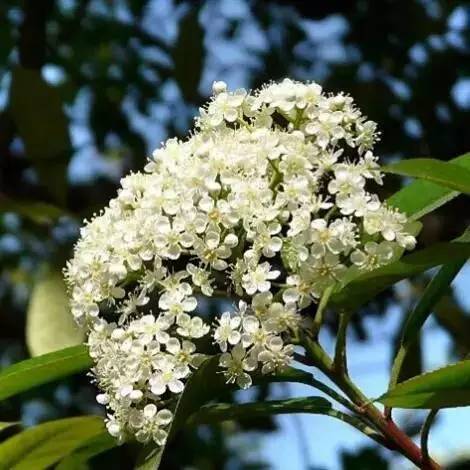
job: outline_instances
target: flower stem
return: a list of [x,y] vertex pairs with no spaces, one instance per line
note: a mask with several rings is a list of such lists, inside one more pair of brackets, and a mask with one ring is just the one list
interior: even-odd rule
[[435,416],[437,415],[438,411],[437,409],[432,409],[428,415],[423,425],[421,436],[421,448],[423,456],[423,461],[429,462],[430,460],[428,445],[429,435],[431,427],[434,421]]
[[324,317],[324,312],[328,303],[330,297],[334,289],[334,285],[330,285],[332,286],[327,287],[322,295],[316,312],[313,321],[312,330],[312,334],[315,339],[317,339],[319,334],[320,329],[323,323]]

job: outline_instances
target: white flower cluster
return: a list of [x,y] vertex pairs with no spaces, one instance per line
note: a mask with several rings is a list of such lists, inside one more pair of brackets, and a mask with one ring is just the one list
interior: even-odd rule
[[[183,390],[185,378],[200,364],[201,356],[195,352],[199,339],[210,334],[221,352],[220,365],[228,382],[236,382],[242,389],[251,385],[253,372],[270,373],[288,365],[293,354],[292,335],[298,329],[303,309],[351,272],[369,270],[390,262],[401,250],[414,248],[415,240],[407,228],[407,217],[382,203],[369,187],[382,183],[380,169],[372,150],[377,137],[375,123],[365,119],[348,95],[325,95],[318,84],[295,82],[287,79],[250,93],[243,90],[228,92],[223,82],[214,83],[214,96],[196,120],[196,131],[185,141],[170,139],[154,153],[144,172],[131,174],[123,179],[121,189],[105,210],[85,225],[65,274],[70,289],[72,311],[77,321],[89,327],[88,345],[96,364],[93,373],[102,392],[97,399],[109,409],[108,430],[121,439],[130,434],[145,442],[151,439],[160,444],[165,440],[173,399]],[[201,295],[237,298],[238,310],[220,314],[211,328],[195,312]]]

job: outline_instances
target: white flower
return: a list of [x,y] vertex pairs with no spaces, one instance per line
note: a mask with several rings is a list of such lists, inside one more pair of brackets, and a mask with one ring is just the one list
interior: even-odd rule
[[380,232],[385,240],[390,242],[396,240],[398,244],[404,248],[410,249],[414,248],[416,241],[412,235],[406,232],[405,226],[407,222],[406,216],[396,210],[382,206],[380,210],[367,213],[364,217],[364,228],[366,232],[371,235]]
[[380,207],[380,203],[377,196],[372,196],[364,191],[358,191],[348,195],[339,195],[336,200],[337,205],[340,209],[341,213],[345,215],[354,215],[357,217],[362,217],[371,212],[377,211]]
[[148,303],[150,299],[147,295],[146,289],[142,289],[139,293],[139,291],[129,294],[128,298],[124,300],[122,304],[119,309],[121,316],[119,320],[120,323],[124,322],[127,317],[137,312],[138,307],[144,306]]
[[317,258],[323,256],[328,252],[336,254],[340,253],[344,247],[333,226],[328,227],[328,222],[324,219],[316,219],[311,222],[310,240],[312,244],[310,251],[312,255]]
[[269,290],[271,286],[270,280],[276,279],[280,275],[280,271],[275,270],[271,271],[271,266],[268,262],[264,262],[256,267],[254,270],[250,270],[243,276],[242,280],[242,284],[247,294],[251,295],[258,291],[261,292],[265,292]]
[[240,388],[245,389],[250,387],[252,383],[252,380],[250,376],[247,372],[253,371],[257,366],[257,361],[252,358],[246,356],[246,351],[241,344],[237,344],[231,351],[230,353],[223,353],[220,358],[219,365],[225,369],[224,374],[227,380],[227,383],[236,383]]
[[185,296],[184,292],[178,290],[171,292],[166,292],[161,295],[158,305],[163,310],[167,310],[169,315],[176,316],[182,313],[188,312],[192,312],[197,306],[197,301],[195,297],[189,296]]
[[193,245],[195,238],[193,234],[189,233],[185,230],[185,226],[181,223],[175,223],[171,224],[166,217],[162,217],[156,225],[157,230],[153,240],[154,245],[159,251],[161,257],[174,260],[178,259],[183,251],[189,248]]
[[264,374],[268,374],[277,370],[281,370],[286,367],[291,363],[294,350],[293,345],[284,345],[282,339],[277,336],[270,339],[266,349],[258,354],[258,360],[263,363],[261,371]]
[[250,356],[256,359],[260,351],[264,349],[269,340],[272,336],[272,331],[266,328],[267,322],[263,321],[262,324],[259,319],[252,315],[248,315],[243,320],[243,332],[241,345],[245,348],[251,347],[250,352]]
[[218,326],[216,327],[213,335],[215,342],[219,344],[221,351],[226,352],[228,344],[233,346],[239,343],[241,338],[241,334],[239,330],[241,323],[241,315],[231,315],[230,312],[224,312],[217,320]]
[[240,110],[244,100],[246,93],[244,90],[239,90],[234,94],[223,91],[217,94],[213,102],[209,106],[207,112],[210,124],[213,126],[217,126],[222,123],[224,119],[229,122],[232,122],[236,121],[240,114]]
[[281,333],[290,330],[297,330],[301,317],[297,311],[297,305],[293,302],[284,304],[279,302],[275,302],[270,306],[263,322],[267,331],[278,333]]
[[392,244],[385,241],[379,244],[372,242],[367,242],[364,247],[364,251],[360,250],[355,250],[351,255],[351,261],[357,266],[366,270],[371,270],[389,263],[392,259],[394,253]]
[[210,272],[202,268],[195,266],[194,264],[188,263],[186,267],[187,271],[191,274],[191,278],[195,286],[199,287],[203,294],[210,297],[213,293],[213,289],[212,284],[214,280],[210,276]]
[[300,272],[303,275],[294,275],[288,276],[286,280],[287,288],[283,292],[282,297],[285,303],[293,303],[297,302],[301,308],[308,306],[311,302],[312,292],[312,287],[308,280],[312,277],[304,274],[309,271],[304,270]]
[[210,327],[206,324],[203,321],[200,317],[192,317],[187,314],[182,313],[177,316],[176,321],[177,327],[176,332],[181,336],[185,338],[192,338],[196,339],[205,336],[209,331]]
[[171,323],[167,317],[161,316],[157,318],[150,314],[142,317],[131,325],[129,329],[136,332],[139,336],[139,341],[143,344],[148,345],[151,341],[155,340],[162,344],[167,343],[170,337],[167,331],[170,327]]
[[212,90],[214,94],[215,95],[219,94],[223,92],[226,92],[227,88],[227,84],[225,82],[221,81],[214,81],[212,85]]
[[282,248],[282,240],[279,236],[275,236],[280,232],[282,227],[280,223],[276,221],[267,223],[263,222],[258,222],[255,227],[247,232],[247,238],[253,242],[254,249],[261,251],[264,256],[270,258],[275,256]]
[[158,395],[163,395],[168,390],[173,393],[179,393],[183,391],[184,385],[181,379],[185,378],[188,374],[189,370],[187,366],[182,366],[167,357],[162,357],[158,363],[158,371],[149,379],[150,388],[153,394]]
[[227,258],[231,255],[231,250],[230,246],[223,243],[221,243],[219,231],[207,231],[203,240],[197,239],[194,245],[195,251],[203,263],[210,265],[214,269],[221,271],[227,268],[228,264],[225,260]]
[[204,355],[196,353],[196,348],[195,344],[190,341],[186,340],[181,341],[176,338],[171,338],[166,345],[166,351],[172,354],[175,358],[178,364],[184,366],[188,366],[197,367],[201,364],[205,357]]
[[348,195],[357,191],[361,191],[365,184],[365,180],[363,176],[352,169],[347,167],[346,168],[342,166],[336,170],[335,169],[334,179],[331,180],[328,185],[328,190],[331,194]]
[[314,259],[309,267],[305,269],[304,274],[306,274],[306,279],[311,283],[312,295],[315,297],[319,298],[327,287],[329,287],[341,281],[341,276],[346,272],[346,266],[342,264],[338,255],[331,253],[326,253],[323,258]]
[[148,404],[142,409],[132,409],[129,416],[129,424],[136,432],[136,438],[139,442],[146,443],[151,439],[160,446],[165,444],[168,434],[165,429],[171,422],[173,418],[173,415],[171,411],[166,409],[157,410],[156,404]]

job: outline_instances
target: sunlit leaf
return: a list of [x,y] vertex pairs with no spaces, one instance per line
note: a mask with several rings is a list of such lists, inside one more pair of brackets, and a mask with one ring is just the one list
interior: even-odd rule
[[21,423],[17,422],[0,422],[0,432],[11,427],[16,426]]
[[66,376],[74,374],[90,368],[92,364],[92,362],[84,345],[72,347],[26,360],[12,365],[0,372],[0,399],[4,399],[42,384],[50,382]]
[[[429,181],[421,180],[417,180],[406,186],[390,197],[387,201],[390,205],[399,209],[415,220],[420,218],[426,214],[435,210],[439,207],[445,204],[459,195],[459,192],[436,184]],[[470,152],[450,161],[452,164],[460,166],[466,169],[470,170]]]
[[56,463],[95,436],[102,435],[104,428],[103,419],[99,417],[90,416],[86,417],[71,418],[52,421],[30,428],[8,439],[0,444],[0,456],[1,468],[12,470],[43,470]]
[[27,312],[26,339],[29,350],[33,357],[80,344],[84,341],[84,330],[77,326],[70,311],[68,298],[62,274],[58,271],[49,271],[34,285]]
[[383,172],[424,179],[445,187],[464,193],[470,194],[470,171],[458,165],[451,163],[429,158],[420,158],[416,159],[407,159],[382,167]]
[[87,463],[91,458],[117,446],[118,445],[117,440],[112,437],[106,430],[103,433],[98,435],[87,441],[78,449],[63,459],[55,468],[55,470],[81,470],[87,468]]
[[470,406],[470,360],[465,360],[460,362],[413,378],[397,385],[377,400],[390,407],[409,408],[427,408],[431,409],[453,407]]

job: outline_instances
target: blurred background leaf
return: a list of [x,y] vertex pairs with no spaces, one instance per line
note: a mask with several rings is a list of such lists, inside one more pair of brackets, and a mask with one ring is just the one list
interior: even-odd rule
[[43,79],[39,70],[29,69],[19,66],[12,70],[10,97],[10,111],[19,134],[24,143],[26,155],[31,159],[38,173],[42,183],[50,194],[59,202],[64,205],[67,185],[66,176],[68,157],[68,152],[70,146],[68,124],[62,106],[62,102],[58,90],[50,85]]

